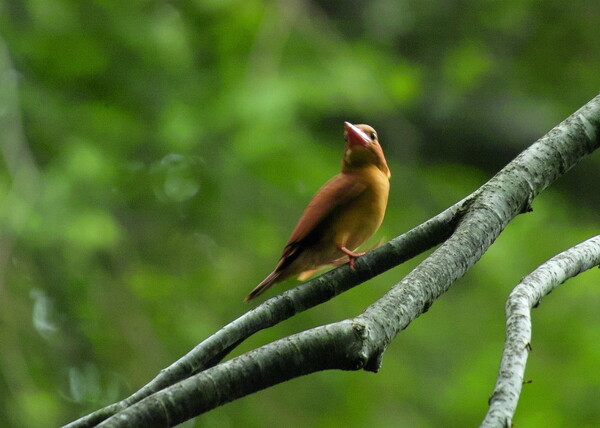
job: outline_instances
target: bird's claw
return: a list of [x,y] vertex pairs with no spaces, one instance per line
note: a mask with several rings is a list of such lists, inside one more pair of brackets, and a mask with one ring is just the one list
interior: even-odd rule
[[349,259],[348,261],[350,269],[353,271],[355,270],[355,266],[354,268],[356,258],[357,258],[365,254],[365,252],[358,252],[356,253],[352,251],[347,249],[347,248],[343,246],[339,249],[347,255]]
[[355,271],[355,267],[354,266],[356,257],[355,259],[355,257],[351,257],[350,259],[349,257],[349,266],[351,271]]

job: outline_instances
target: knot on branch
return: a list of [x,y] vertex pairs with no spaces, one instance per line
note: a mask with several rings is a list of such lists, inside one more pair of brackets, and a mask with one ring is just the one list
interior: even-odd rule
[[355,320],[352,323],[352,327],[357,339],[358,339],[359,349],[356,355],[356,362],[355,369],[357,370],[362,369],[376,373],[382,365],[382,356],[385,349],[380,349],[372,345],[378,343],[372,336],[368,325],[361,321]]

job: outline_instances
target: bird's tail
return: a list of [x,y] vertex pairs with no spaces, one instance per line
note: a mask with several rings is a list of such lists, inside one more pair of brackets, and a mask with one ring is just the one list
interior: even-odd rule
[[261,294],[277,282],[281,281],[280,276],[282,271],[276,269],[267,276],[267,277],[252,290],[244,299],[245,302],[249,301],[253,299]]

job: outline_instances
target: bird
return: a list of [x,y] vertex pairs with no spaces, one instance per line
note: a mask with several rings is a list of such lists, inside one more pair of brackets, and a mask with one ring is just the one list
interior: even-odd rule
[[384,217],[388,199],[391,173],[385,158],[377,133],[371,126],[364,124],[353,125],[349,122],[344,122],[344,146],[341,172],[325,183],[312,198],[299,220],[290,237],[274,270],[245,297],[246,302],[255,298],[275,284],[297,275],[299,280],[305,280],[321,267],[330,264],[336,266],[347,263],[353,271],[355,259],[366,253],[354,251],[379,229]]

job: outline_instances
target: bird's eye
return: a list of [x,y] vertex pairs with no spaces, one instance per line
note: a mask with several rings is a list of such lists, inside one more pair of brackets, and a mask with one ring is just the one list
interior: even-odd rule
[[370,135],[370,137],[372,140],[376,140],[377,138],[377,134],[374,132],[373,131]]

